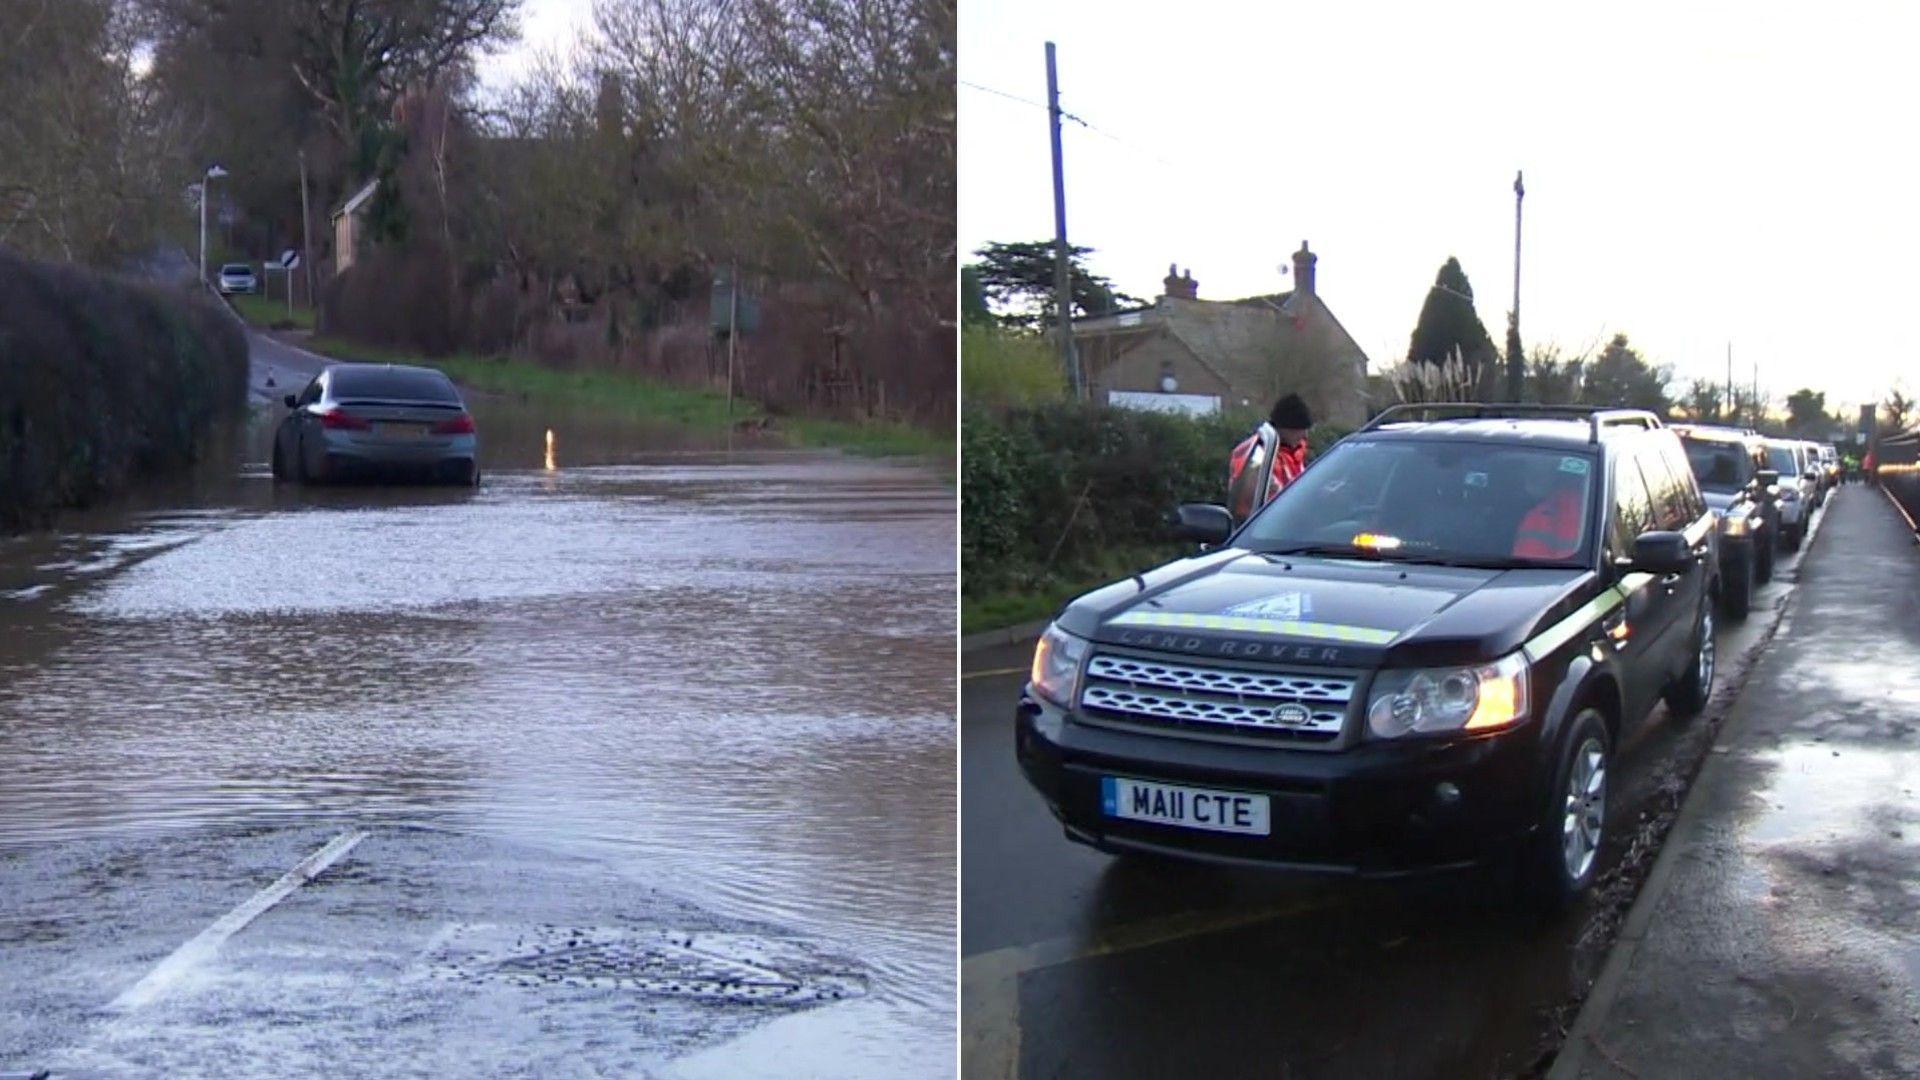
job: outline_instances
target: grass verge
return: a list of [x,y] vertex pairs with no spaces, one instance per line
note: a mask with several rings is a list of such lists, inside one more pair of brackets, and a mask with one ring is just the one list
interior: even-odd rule
[[271,300],[260,294],[234,294],[227,297],[245,321],[257,327],[276,328],[290,325],[297,328],[312,330],[314,318],[312,310],[296,306],[290,316],[284,299]]
[[[333,338],[317,337],[307,347],[334,357],[437,367],[461,384],[486,392],[518,395],[548,403],[597,409],[629,418],[724,432],[730,422],[726,394],[620,372],[559,370],[503,356],[455,355],[429,358]],[[951,463],[955,457],[953,435],[898,423],[846,421],[820,418],[768,418],[759,403],[736,397],[731,414],[731,423],[767,423],[769,430],[800,446],[834,448],[869,457],[918,456]]]

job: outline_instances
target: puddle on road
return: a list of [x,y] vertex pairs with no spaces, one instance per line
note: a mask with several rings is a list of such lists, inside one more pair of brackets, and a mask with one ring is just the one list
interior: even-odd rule
[[1755,756],[1755,760],[1775,767],[1756,796],[1763,808],[1744,830],[1757,843],[1805,843],[1864,834],[1878,836],[1890,842],[1920,843],[1920,749],[1902,750],[1843,742],[1797,742]]
[[932,1072],[951,1067],[954,903],[953,488],[917,468],[816,454],[673,454],[618,466],[493,473],[480,491],[277,488],[253,467],[219,500],[0,546],[0,588],[29,591],[30,601],[0,605],[0,847],[205,826],[357,821],[423,822],[592,857],[726,914],[790,928],[861,964],[884,1018],[861,1026],[876,1072],[891,1047],[925,1047],[912,1060]]

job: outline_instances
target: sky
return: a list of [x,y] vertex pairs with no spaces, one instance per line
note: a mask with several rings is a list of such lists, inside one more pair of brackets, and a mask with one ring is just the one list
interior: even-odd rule
[[1044,42],[1057,42],[1062,106],[1092,127],[1068,124],[1063,145],[1069,240],[1095,249],[1090,268],[1139,298],[1157,296],[1169,262],[1191,270],[1204,300],[1291,289],[1279,269],[1304,239],[1318,252],[1317,290],[1378,367],[1403,357],[1422,299],[1448,255],[1461,259],[1489,333],[1502,342],[1513,288],[1515,170],[1525,170],[1521,327],[1525,343],[1585,352],[1623,331],[1650,361],[1673,366],[1677,391],[1694,377],[1725,381],[1730,343],[1736,380],[1757,380],[1776,406],[1802,385],[1825,392],[1830,411],[1879,398],[1920,355],[1920,319],[1909,308],[1920,286],[1909,254],[1920,249],[1920,150],[1909,115],[1920,94],[1920,65],[1911,61],[1920,7],[1883,3],[1616,3],[1580,6],[1525,3],[1165,3],[960,0],[959,247],[1052,237]]
[[594,0],[521,0],[520,13],[521,41],[498,54],[482,58],[477,67],[482,86],[490,90],[501,89],[524,75],[541,52],[564,54],[582,31],[592,26]]

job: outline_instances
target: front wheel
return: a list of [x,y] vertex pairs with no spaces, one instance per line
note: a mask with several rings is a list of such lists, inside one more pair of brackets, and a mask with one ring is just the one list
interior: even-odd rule
[[1521,854],[1521,889],[1532,906],[1548,910],[1562,910],[1590,887],[1596,875],[1599,853],[1604,837],[1611,743],[1601,712],[1589,705],[1574,717],[1563,739],[1549,800],[1534,836],[1529,839]]
[[1797,552],[1802,546],[1806,529],[1805,521],[1783,531],[1782,538],[1785,548],[1790,552]]
[[1772,579],[1775,559],[1773,536],[1770,535],[1755,543],[1757,561],[1755,568],[1755,580],[1763,585]]
[[1716,660],[1715,627],[1710,603],[1703,605],[1697,620],[1694,638],[1694,650],[1687,671],[1665,696],[1670,709],[1678,719],[1690,719],[1703,711],[1711,694]]

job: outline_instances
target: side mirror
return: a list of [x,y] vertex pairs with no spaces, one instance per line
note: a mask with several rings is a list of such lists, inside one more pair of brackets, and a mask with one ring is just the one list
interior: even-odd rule
[[286,394],[283,399],[285,406],[290,409],[297,408],[297,396],[293,394]]
[[1233,518],[1225,507],[1214,504],[1189,503],[1180,505],[1172,518],[1176,534],[1181,538],[1209,545],[1224,543],[1233,531]]
[[1662,575],[1683,573],[1693,563],[1693,554],[1687,540],[1681,533],[1673,531],[1650,531],[1641,534],[1634,539],[1631,561],[1631,569]]
[[1758,470],[1756,477],[1761,488],[1769,488],[1777,485],[1780,475],[1777,470],[1769,469]]

